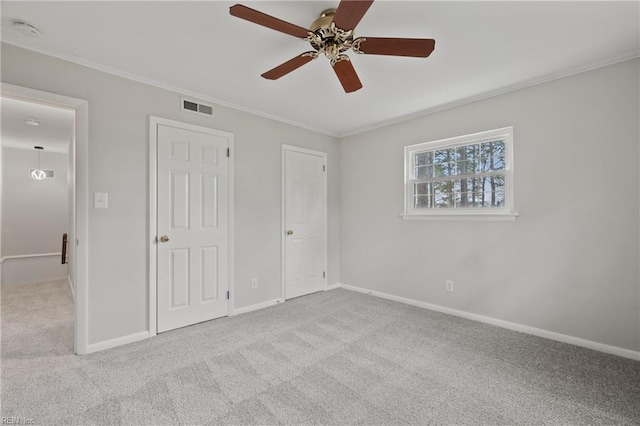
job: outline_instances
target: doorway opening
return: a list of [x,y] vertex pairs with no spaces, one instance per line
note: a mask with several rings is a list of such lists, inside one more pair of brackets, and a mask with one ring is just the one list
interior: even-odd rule
[[16,349],[15,345],[29,345],[29,351],[36,350],[43,354],[83,354],[87,352],[86,278],[87,266],[87,183],[88,103],[82,100],[8,84],[2,82],[2,132],[0,193],[2,233],[0,240],[0,266],[3,326],[3,351]]

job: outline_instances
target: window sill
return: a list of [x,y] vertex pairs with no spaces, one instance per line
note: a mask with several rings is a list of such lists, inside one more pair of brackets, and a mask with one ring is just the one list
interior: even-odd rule
[[401,218],[405,221],[515,221],[518,216],[518,212],[504,211],[494,211],[492,212],[451,212],[443,213],[437,212],[400,214]]

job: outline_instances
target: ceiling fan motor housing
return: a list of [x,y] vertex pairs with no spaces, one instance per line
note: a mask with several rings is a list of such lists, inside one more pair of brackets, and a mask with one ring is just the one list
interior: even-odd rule
[[350,60],[344,53],[351,48],[357,53],[360,53],[358,49],[359,43],[365,39],[354,39],[352,30],[345,31],[335,26],[333,19],[337,9],[327,9],[321,13],[320,17],[310,25],[310,32],[307,38],[313,48],[317,51],[317,55],[324,54],[331,60],[332,64],[342,60]]
[[320,15],[320,17],[311,24],[310,29],[311,32],[315,32],[320,29],[324,28],[329,27],[337,10],[333,8],[331,9],[327,9],[323,11]]

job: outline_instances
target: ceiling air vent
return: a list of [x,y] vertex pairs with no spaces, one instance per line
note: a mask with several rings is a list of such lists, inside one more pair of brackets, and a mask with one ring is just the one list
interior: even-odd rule
[[181,109],[184,111],[192,112],[200,114],[207,115],[213,117],[213,106],[209,105],[203,104],[194,100],[187,99],[185,98],[181,98]]

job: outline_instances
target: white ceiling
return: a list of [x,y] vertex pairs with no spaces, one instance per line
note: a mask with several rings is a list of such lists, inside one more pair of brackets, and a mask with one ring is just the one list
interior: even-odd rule
[[[11,148],[30,149],[34,150],[34,146],[42,146],[45,152],[67,153],[74,128],[75,112],[72,110],[3,97],[0,101],[1,111],[1,137],[2,147]],[[26,124],[26,119],[36,118],[40,123],[37,127]]]
[[[2,39],[8,42],[173,89],[183,93],[268,116],[333,135],[342,136],[485,96],[637,56],[640,51],[639,2],[522,2],[454,2],[404,2],[379,0],[374,3],[355,31],[357,36],[435,38],[437,47],[428,59],[349,54],[364,86],[350,95],[344,93],[326,58],[320,58],[276,81],[264,80],[260,74],[311,48],[305,41],[230,16],[227,9],[236,2],[2,2]],[[245,5],[306,28],[323,9],[337,6],[337,0],[312,2],[242,1]],[[42,34],[38,39],[25,36],[12,29],[11,20],[20,18],[38,26]]]

